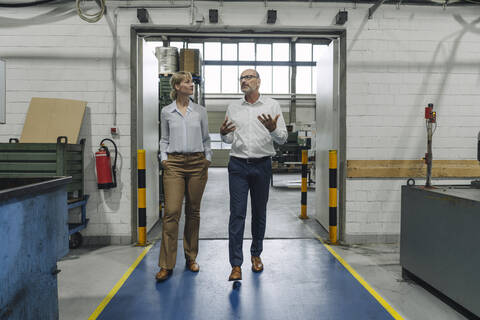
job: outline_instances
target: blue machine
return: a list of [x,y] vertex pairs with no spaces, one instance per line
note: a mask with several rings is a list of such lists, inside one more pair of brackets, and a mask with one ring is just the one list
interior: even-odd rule
[[57,261],[68,253],[68,231],[67,184],[71,182],[71,177],[57,177],[55,178],[0,178],[0,319],[18,320],[31,319],[58,319],[57,273],[61,272],[57,268]]

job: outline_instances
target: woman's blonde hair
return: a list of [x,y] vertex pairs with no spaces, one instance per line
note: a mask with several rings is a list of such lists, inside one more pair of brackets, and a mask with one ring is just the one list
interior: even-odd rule
[[176,100],[177,96],[177,92],[175,86],[186,80],[192,80],[192,76],[190,72],[181,71],[173,74],[170,80],[171,89],[170,96],[172,100]]

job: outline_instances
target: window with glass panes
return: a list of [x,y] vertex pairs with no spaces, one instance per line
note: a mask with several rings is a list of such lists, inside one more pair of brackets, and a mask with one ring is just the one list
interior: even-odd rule
[[316,61],[321,45],[310,42],[295,43],[295,61],[290,60],[290,42],[241,42],[228,42],[212,41],[186,42],[172,41],[169,45],[179,48],[199,49],[203,57],[204,67],[205,93],[218,94],[224,93],[229,94],[241,93],[238,79],[242,71],[249,68],[256,69],[262,78],[261,92],[267,94],[290,94],[291,71],[292,65],[296,64],[296,94],[316,94]]
[[273,94],[288,94],[290,86],[290,73],[288,65],[276,65],[277,62],[284,61],[288,63],[289,59],[289,43],[266,43],[240,42],[204,42],[204,65],[205,93],[225,93],[230,94],[241,93],[239,79],[241,72],[246,69],[256,69],[260,74],[262,81],[261,89],[262,93]]
[[[208,41],[170,42],[170,46],[179,48],[199,49],[203,59],[204,89],[206,94],[236,94],[241,93],[239,79],[241,72],[246,69],[255,69],[261,75],[261,92],[267,94],[291,94],[291,80],[292,66],[296,65],[296,94],[316,94],[316,58],[322,45],[311,42],[291,43],[287,41],[273,41],[267,42],[263,40],[260,42],[236,41],[237,42]],[[222,143],[219,133],[211,133],[212,149],[229,149],[230,145]],[[295,61],[292,61],[290,54],[290,45],[295,45]]]
[[316,92],[317,73],[316,72],[316,63],[320,53],[321,47],[325,45],[310,43],[295,43],[295,49],[297,69],[296,78],[296,94],[315,94]]

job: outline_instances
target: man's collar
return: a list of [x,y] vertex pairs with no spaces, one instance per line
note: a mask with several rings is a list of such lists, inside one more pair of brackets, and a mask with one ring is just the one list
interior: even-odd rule
[[258,99],[253,103],[248,102],[245,98],[245,94],[242,98],[242,104],[245,104],[254,105],[258,103],[262,103],[263,105],[264,101],[264,98],[262,94],[260,94]]

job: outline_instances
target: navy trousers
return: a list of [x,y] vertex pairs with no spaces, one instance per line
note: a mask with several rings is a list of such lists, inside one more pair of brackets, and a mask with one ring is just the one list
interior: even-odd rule
[[229,179],[230,203],[229,236],[229,259],[232,266],[241,266],[243,262],[243,249],[242,249],[246,216],[248,195],[250,190],[252,217],[251,228],[252,238],[252,242],[250,250],[252,256],[260,256],[263,249],[263,242],[266,224],[266,209],[268,200],[271,177],[272,173],[270,157],[249,160],[231,157],[228,165]]

